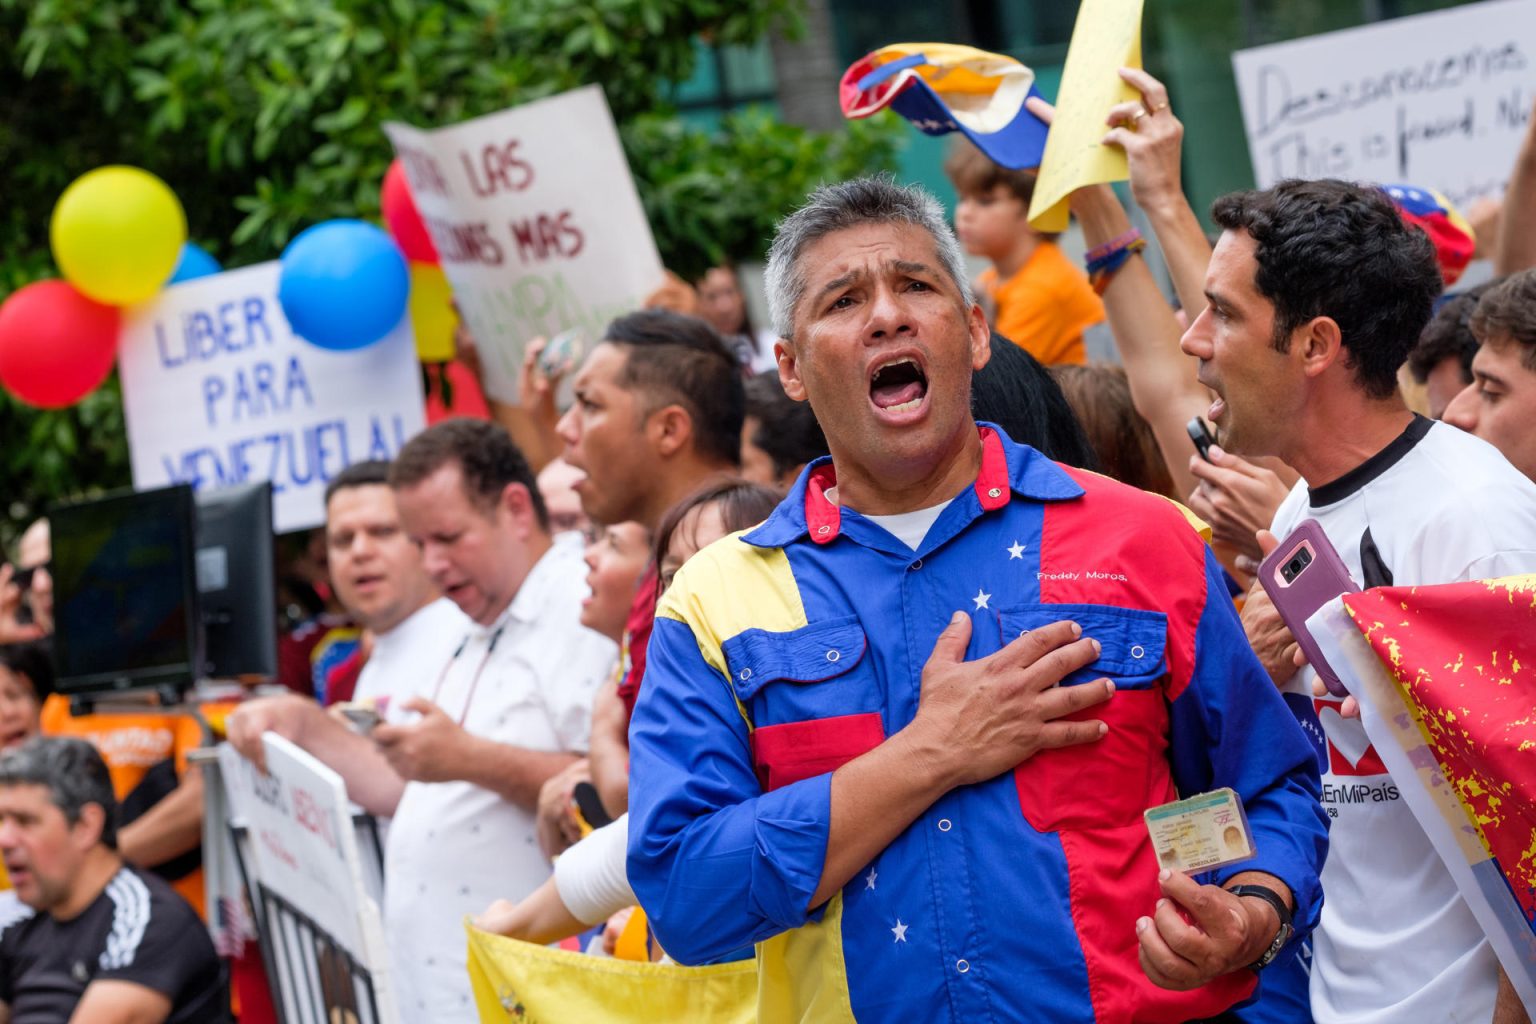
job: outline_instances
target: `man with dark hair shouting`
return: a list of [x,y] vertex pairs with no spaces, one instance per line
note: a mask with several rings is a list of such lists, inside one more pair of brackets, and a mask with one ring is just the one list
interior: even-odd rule
[[[738,473],[745,400],[739,362],[710,325],[699,318],[651,308],[614,319],[573,379],[574,403],[557,424],[567,462],[584,475],[575,486],[585,512],[595,522],[608,526],[630,520],[654,531],[666,511],[710,481]],[[627,808],[629,715],[642,685],[658,587],[654,563],[642,574],[624,631],[618,679],[601,690],[593,709],[591,777],[609,814],[618,815]],[[568,796],[555,803],[568,806]]]
[[[1484,440],[1411,413],[1398,390],[1397,373],[1430,317],[1442,280],[1425,233],[1404,223],[1389,197],[1379,189],[1335,180],[1283,181],[1269,190],[1232,193],[1215,201],[1212,218],[1223,229],[1205,280],[1206,306],[1183,337],[1182,349],[1200,360],[1199,379],[1219,396],[1208,412],[1224,449],[1247,456],[1274,455],[1303,477],[1277,510],[1271,532],[1282,539],[1306,518],[1318,522],[1359,586],[1412,586],[1467,581],[1536,570],[1536,488]],[[1353,696],[1342,700],[1316,687],[1312,668],[1297,669],[1293,638],[1257,585],[1244,605],[1243,620],[1255,649],[1299,718],[1310,723],[1323,773],[1322,799],[1331,820],[1330,848],[1322,879],[1327,897],[1314,942],[1310,987],[1311,1012],[1319,1024],[1391,1024],[1398,1021],[1513,1020],[1494,1013],[1500,998],[1497,960],[1452,877],[1403,798],[1400,786],[1419,783],[1391,778],[1358,717]],[[1494,686],[1468,667],[1465,686]]]
[[[682,962],[701,962],[757,945],[761,1020],[1178,1021],[1213,1016],[1252,995],[1257,971],[1314,924],[1321,900],[1316,878],[1326,844],[1315,762],[1305,738],[1251,654],[1206,544],[1173,502],[1050,461],[970,416],[970,377],[989,357],[989,330],[965,280],[958,245],[932,197],[879,179],[823,187],[780,227],[766,274],[781,376],[789,396],[810,402],[830,444],[763,526],[710,546],[682,568],[658,609],[648,676],[631,728],[632,780],[629,876],[665,950]],[[1257,856],[1197,877],[1160,868],[1142,813],[1167,801],[1225,787],[1235,790],[1253,830]]]
[[107,766],[90,742],[76,738],[39,738],[0,758],[0,851],[20,901],[31,911],[5,928],[0,937],[0,1020],[9,1024],[41,1024],[69,1020],[108,1024],[217,1024],[230,1020],[224,972],[207,932],[192,908],[157,876],[125,864],[116,847],[117,804]]

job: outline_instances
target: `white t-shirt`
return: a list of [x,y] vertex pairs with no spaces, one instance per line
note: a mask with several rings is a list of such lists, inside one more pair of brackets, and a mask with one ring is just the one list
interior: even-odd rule
[[952,503],[953,498],[937,505],[904,513],[889,515],[865,515],[866,518],[878,524],[914,551],[918,549],[929,530],[942,512]]
[[389,698],[384,717],[399,713],[398,704],[431,686],[472,623],[454,603],[446,598],[440,598],[419,609],[388,632],[375,634],[371,654],[359,673],[353,700]]
[[592,832],[564,852],[554,863],[557,892],[571,914],[584,924],[597,925],[624,908],[636,905],[638,901],[627,879],[626,856],[628,833],[628,817],[627,812],[609,824]]
[[[550,864],[536,843],[534,814],[468,782],[424,783],[408,783],[396,810],[386,845],[385,924],[404,1020],[452,1024],[477,1021],[467,974],[464,920],[500,897],[518,902],[550,876]],[[566,534],[537,562],[503,615],[489,627],[471,624],[467,638],[415,688],[415,693],[430,699],[473,734],[530,750],[583,752],[588,746],[592,701],[600,685],[611,676],[618,652],[614,642],[579,625],[580,602],[587,592],[580,537]]]
[[[1299,671],[1284,687],[1291,701],[1304,698],[1318,714],[1326,741],[1322,801],[1331,819],[1330,848],[1322,875],[1324,907],[1314,939],[1310,994],[1317,1024],[1390,1024],[1491,1019],[1497,987],[1496,959],[1455,883],[1380,762],[1358,718],[1345,720],[1336,712],[1340,699],[1312,695],[1313,669]],[[1451,427],[1419,418],[1389,447],[1339,480],[1312,491],[1299,483],[1277,511],[1272,531],[1283,540],[1304,518],[1316,519],[1361,587],[1449,583],[1536,571],[1536,487],[1489,444]]]

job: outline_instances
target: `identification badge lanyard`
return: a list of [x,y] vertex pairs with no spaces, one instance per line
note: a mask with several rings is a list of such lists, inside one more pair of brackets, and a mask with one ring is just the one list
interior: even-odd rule
[[[486,650],[474,672],[457,724],[462,728],[466,720],[481,677],[496,646],[506,627],[504,622],[492,633]],[[440,671],[433,693],[432,702],[440,707],[439,698],[449,672],[467,647],[471,638],[467,636],[456,649]]]

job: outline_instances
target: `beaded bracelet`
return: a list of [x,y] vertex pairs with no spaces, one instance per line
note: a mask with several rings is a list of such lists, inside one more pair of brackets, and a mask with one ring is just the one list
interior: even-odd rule
[[1134,229],[1103,246],[1097,247],[1091,252],[1087,264],[1089,281],[1096,294],[1103,295],[1115,273],[1128,261],[1132,254],[1142,251],[1146,246],[1146,240]]
[[1094,268],[1093,263],[1129,245],[1142,237],[1138,229],[1133,227],[1125,233],[1088,251],[1085,256],[1091,273]]

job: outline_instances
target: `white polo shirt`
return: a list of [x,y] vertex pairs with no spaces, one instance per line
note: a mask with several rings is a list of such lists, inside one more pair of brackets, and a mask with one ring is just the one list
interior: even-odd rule
[[[464,920],[498,898],[521,900],[551,875],[551,865],[536,843],[534,813],[516,806],[491,791],[465,782],[425,783],[408,783],[394,815],[386,846],[385,926],[404,1020],[447,1024],[477,1021],[467,974]],[[549,551],[536,563],[506,611],[489,627],[471,624],[467,637],[413,692],[434,701],[472,734],[532,750],[584,752],[588,746],[592,701],[601,683],[610,677],[618,655],[615,643],[579,624],[580,602],[587,592],[580,537],[558,536]]]
[[[1497,959],[1451,876],[1385,770],[1359,719],[1341,718],[1338,698],[1312,694],[1313,669],[1306,667],[1284,686],[1288,703],[1308,705],[1318,716],[1322,734],[1310,729],[1323,760],[1322,802],[1330,817],[1330,847],[1321,878],[1326,899],[1314,938],[1310,991],[1313,1016],[1319,1024],[1387,1024],[1491,1019],[1497,987]],[[1316,519],[1360,586],[1442,584],[1536,571],[1536,487],[1488,443],[1444,424],[1418,418],[1393,444],[1341,479],[1311,491],[1300,482],[1277,511],[1272,531],[1283,540],[1303,518]]]

